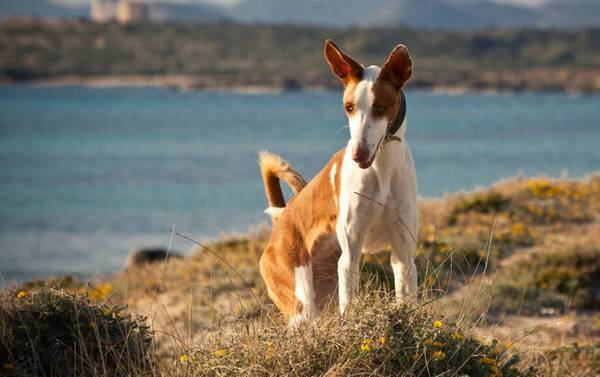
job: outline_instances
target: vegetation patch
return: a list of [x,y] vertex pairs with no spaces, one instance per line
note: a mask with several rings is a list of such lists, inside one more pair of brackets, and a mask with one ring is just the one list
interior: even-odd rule
[[496,213],[505,209],[509,205],[510,201],[498,193],[492,191],[487,193],[475,195],[463,200],[457,204],[448,217],[448,224],[453,225],[457,223],[459,215],[471,212],[484,213]]
[[344,375],[373,374],[386,376],[453,375],[488,376],[521,376],[530,375],[532,371],[522,371],[515,366],[520,359],[515,355],[510,355],[495,342],[486,343],[480,341],[458,326],[432,314],[423,308],[395,302],[393,298],[377,292],[363,295],[341,319],[335,310],[330,310],[313,326],[292,331],[281,325],[275,325],[266,318],[264,322],[241,332],[229,335],[220,334],[212,339],[208,345],[178,357],[179,367],[195,375],[236,375],[255,376],[266,375],[289,376]]
[[600,247],[592,245],[576,245],[568,247],[557,247],[547,250],[540,248],[512,262],[503,269],[494,283],[494,298],[491,304],[491,312],[498,313],[547,314],[565,312],[571,309],[588,310],[600,310]]
[[2,375],[11,376],[139,376],[148,374],[153,368],[153,362],[150,356],[152,334],[142,318],[131,315],[122,308],[93,304],[86,295],[65,293],[60,291],[45,288],[38,290],[29,290],[8,291],[2,294],[0,306],[0,354]]
[[600,375],[600,341],[594,344],[582,345],[575,343],[567,346],[557,347],[546,352],[535,360],[533,360],[533,364],[537,365],[542,376],[549,377],[595,377]]
[[[417,264],[421,307],[395,303],[393,297],[394,279],[389,263],[390,249],[363,257],[361,282],[366,291],[342,318],[333,306],[311,327],[289,331],[267,297],[257,264],[268,238],[268,229],[261,229],[245,237],[232,237],[194,248],[188,257],[139,266],[116,274],[109,279],[86,284],[70,277],[24,283],[18,290],[3,293],[0,320],[0,375],[163,376],[234,375],[360,375],[371,374],[413,376],[465,375],[474,376],[598,376],[597,317],[600,294],[600,249],[597,238],[600,221],[600,174],[581,180],[517,179],[499,183],[487,191],[464,194],[421,203],[421,225],[417,240]],[[131,311],[152,317],[153,338],[141,319],[106,303],[127,304]],[[543,343],[531,348],[518,340],[528,338],[533,326],[544,334]],[[538,318],[568,312],[577,329],[565,324],[564,317]],[[494,335],[511,346],[511,350],[484,339]],[[516,317],[524,324],[523,335],[511,321]],[[510,335],[497,330],[511,322]],[[519,363],[511,352],[526,358]],[[457,221],[448,221],[454,213]]]

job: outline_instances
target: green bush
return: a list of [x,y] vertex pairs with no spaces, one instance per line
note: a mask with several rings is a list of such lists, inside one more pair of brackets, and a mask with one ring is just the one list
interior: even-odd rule
[[510,203],[509,199],[506,198],[500,194],[492,191],[484,194],[473,196],[458,203],[448,217],[448,224],[453,225],[457,223],[459,215],[471,212],[484,213],[492,213],[501,211],[507,208]]
[[31,291],[10,291],[2,294],[0,308],[0,354],[2,375],[11,376],[131,376],[142,375],[152,369],[152,363],[150,359],[151,334],[143,318],[133,316],[124,311],[122,307],[112,307],[92,304],[87,296],[70,294],[50,289],[42,289]]
[[598,296],[600,277],[600,249],[596,246],[586,246],[576,245],[569,247],[565,247],[548,250],[539,249],[505,267],[494,283],[494,299],[492,303],[491,311],[495,313],[502,312],[510,313],[537,314],[543,309],[553,309],[557,311],[566,311],[570,309],[583,309],[600,310],[600,300]]

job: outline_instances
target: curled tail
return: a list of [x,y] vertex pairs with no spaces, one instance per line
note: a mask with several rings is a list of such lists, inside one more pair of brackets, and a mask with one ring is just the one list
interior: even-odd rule
[[264,182],[266,194],[270,208],[265,211],[275,218],[281,210],[286,205],[284,196],[280,184],[280,179],[282,179],[291,187],[295,194],[299,192],[306,186],[306,182],[302,176],[297,172],[285,161],[276,155],[266,151],[259,152],[259,164]]

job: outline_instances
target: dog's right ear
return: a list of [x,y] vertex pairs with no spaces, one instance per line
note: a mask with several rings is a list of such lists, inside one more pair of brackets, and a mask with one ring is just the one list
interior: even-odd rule
[[324,54],[326,59],[331,68],[332,72],[341,80],[345,87],[350,81],[358,81],[362,80],[364,67],[352,58],[345,54],[337,47],[333,41],[328,39],[325,41]]

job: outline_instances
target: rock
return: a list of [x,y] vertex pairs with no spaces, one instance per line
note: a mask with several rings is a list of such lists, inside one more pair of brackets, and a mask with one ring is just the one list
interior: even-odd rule
[[129,254],[124,264],[124,268],[125,270],[149,263],[161,263],[173,258],[178,259],[184,258],[180,253],[173,251],[168,252],[166,249],[160,248],[143,248],[134,250]]

